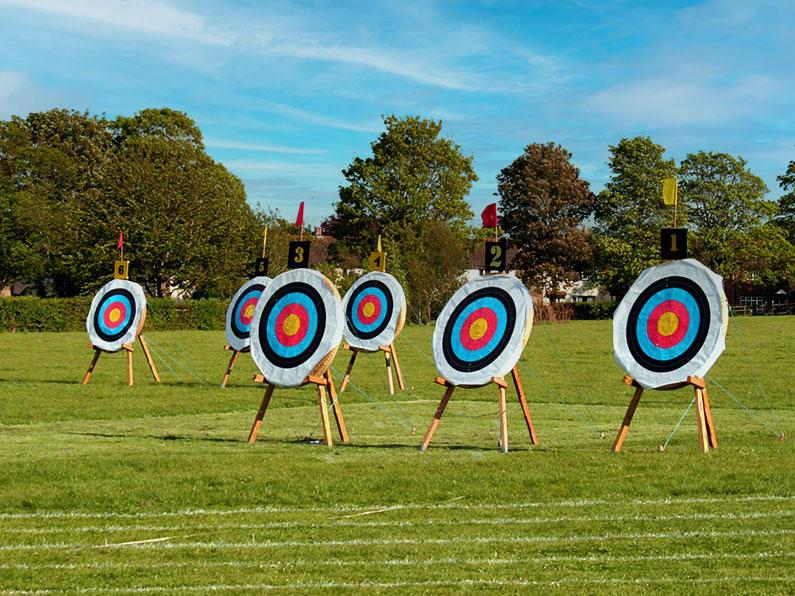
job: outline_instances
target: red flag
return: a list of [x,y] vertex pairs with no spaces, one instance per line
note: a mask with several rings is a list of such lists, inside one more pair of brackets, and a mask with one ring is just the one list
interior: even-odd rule
[[302,201],[299,206],[298,213],[295,223],[296,226],[302,227],[304,223],[304,201]]
[[123,231],[121,229],[119,235],[119,236],[117,244],[117,249],[122,250],[123,249],[124,239]]
[[483,226],[485,228],[494,228],[498,226],[497,205],[495,202],[486,206],[481,215]]

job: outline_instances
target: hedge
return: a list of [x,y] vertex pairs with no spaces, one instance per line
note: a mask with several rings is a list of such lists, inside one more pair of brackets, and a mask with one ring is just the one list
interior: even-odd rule
[[586,320],[611,319],[617,306],[617,302],[576,302],[571,304],[573,312],[573,318],[576,320]]
[[[91,302],[91,297],[66,298],[5,297],[0,299],[0,331],[84,331],[86,318]],[[148,304],[145,330],[182,330],[186,329],[207,330],[223,330],[228,301],[215,299],[207,299],[178,302],[165,298],[150,298],[146,299]]]

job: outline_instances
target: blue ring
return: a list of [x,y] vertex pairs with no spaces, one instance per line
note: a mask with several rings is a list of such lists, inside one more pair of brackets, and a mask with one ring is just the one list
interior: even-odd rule
[[[358,332],[367,333],[371,332],[381,325],[388,315],[387,310],[387,298],[383,291],[376,287],[371,286],[358,293],[353,302],[352,309],[352,323]],[[375,296],[381,306],[379,317],[372,324],[363,324],[357,317],[359,305],[367,296]]]
[[[698,305],[692,295],[681,288],[672,287],[664,289],[650,297],[644,304],[638,315],[635,332],[640,349],[648,356],[656,360],[665,361],[675,359],[684,353],[694,343],[700,323],[700,313]],[[648,320],[654,308],[663,302],[668,300],[678,301],[684,305],[689,317],[688,329],[685,335],[676,345],[666,348],[656,346],[648,336],[647,329]]]
[[[505,333],[507,324],[507,313],[504,305],[501,301],[489,296],[477,299],[465,307],[453,324],[450,344],[454,355],[464,362],[471,362],[479,360],[490,354],[497,346]],[[487,308],[495,312],[497,323],[497,327],[491,340],[479,350],[470,350],[464,347],[459,340],[463,324],[471,313],[480,308]]]
[[241,333],[245,336],[249,336],[251,325],[244,325],[240,324],[242,309],[243,306],[250,296],[255,295],[258,300],[262,293],[262,290],[258,289],[250,289],[243,294],[238,300],[237,305],[233,314],[232,325]]
[[[133,315],[132,305],[126,296],[116,294],[112,296],[112,300],[104,301],[100,306],[97,321],[97,325],[102,332],[108,335],[114,335],[118,333],[119,329],[124,327],[131,319]],[[115,327],[111,328],[105,325],[104,320],[104,315],[110,304],[115,303],[116,302],[120,302],[124,303],[126,311],[125,319],[119,321]]]
[[[290,292],[279,299],[270,311],[265,326],[268,342],[275,355],[287,359],[294,358],[307,350],[316,335],[318,314],[314,303],[306,294],[299,292]],[[297,302],[306,309],[309,326],[302,340],[294,346],[285,346],[279,342],[276,332],[276,320],[284,308]]]

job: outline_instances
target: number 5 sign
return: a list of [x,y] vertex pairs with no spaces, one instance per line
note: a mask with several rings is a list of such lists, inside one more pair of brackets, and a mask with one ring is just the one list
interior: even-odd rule
[[485,244],[485,261],[484,268],[486,272],[505,272],[507,269],[507,240],[501,240],[499,241],[487,241]]

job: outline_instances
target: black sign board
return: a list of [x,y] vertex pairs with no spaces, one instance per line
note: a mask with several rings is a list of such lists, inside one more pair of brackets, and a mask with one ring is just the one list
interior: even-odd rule
[[665,260],[677,260],[687,258],[687,229],[683,228],[663,228],[661,231],[661,258]]
[[263,257],[257,259],[255,263],[254,270],[251,277],[263,276],[267,276],[269,261],[268,257]]
[[507,269],[507,240],[501,240],[499,241],[487,241],[485,244],[485,260],[484,269],[488,272],[505,272]]
[[309,266],[310,240],[304,240],[302,241],[289,241],[288,261],[287,264],[288,269],[306,268]]

